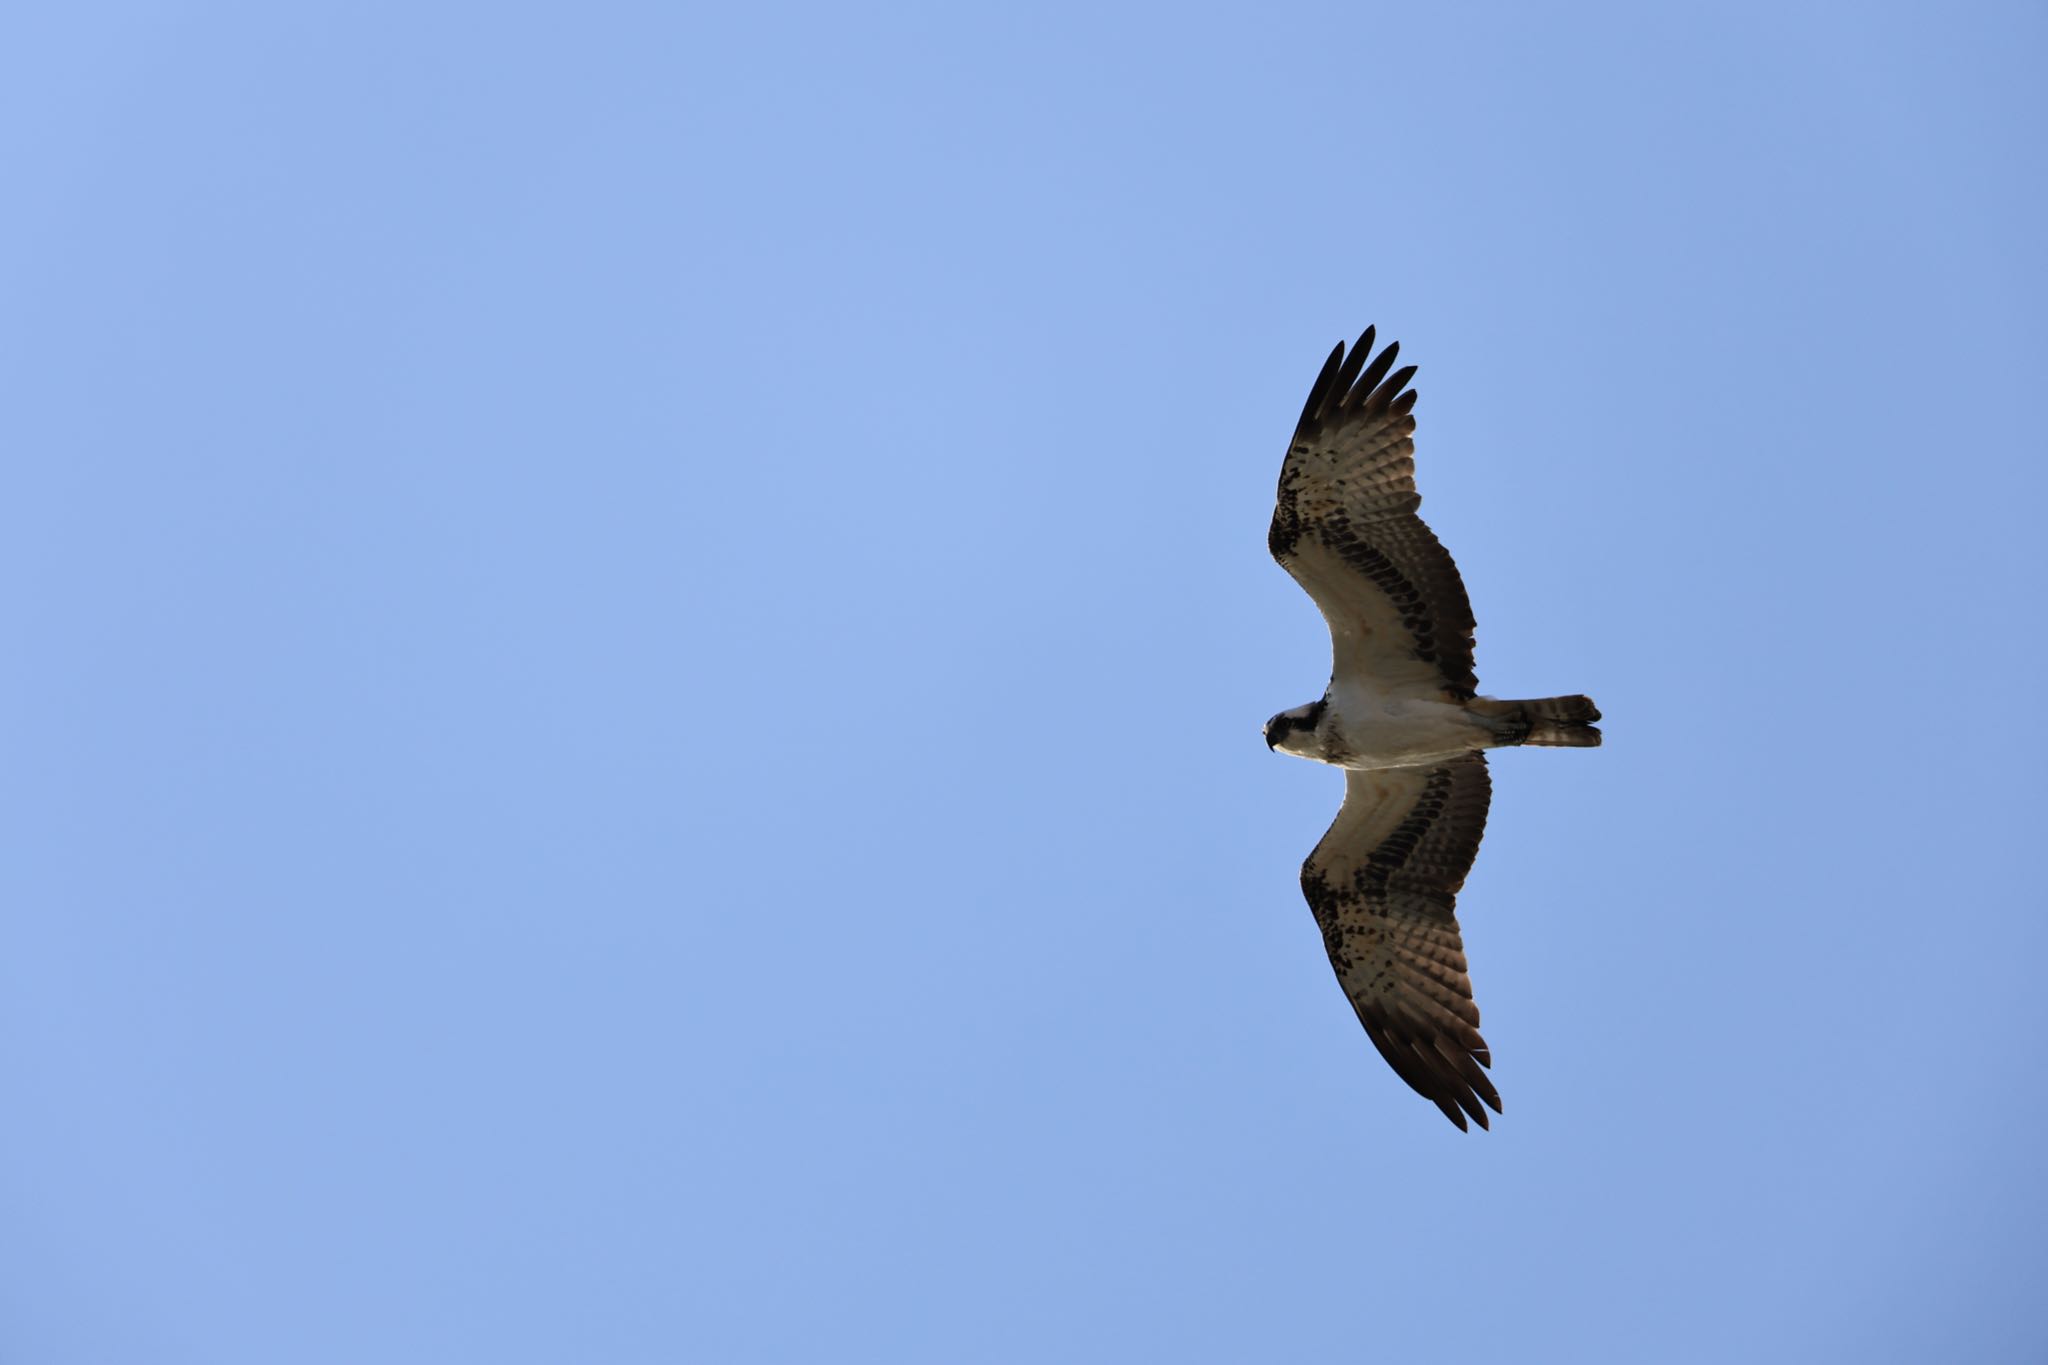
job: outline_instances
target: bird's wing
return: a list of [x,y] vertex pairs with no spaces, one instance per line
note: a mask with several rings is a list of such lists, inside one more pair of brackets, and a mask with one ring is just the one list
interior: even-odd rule
[[1268,545],[1276,559],[1315,600],[1333,633],[1334,673],[1470,698],[1478,689],[1473,667],[1473,616],[1464,586],[1452,558],[1419,517],[1413,474],[1414,391],[1405,388],[1416,367],[1391,371],[1399,344],[1390,345],[1368,364],[1375,332],[1369,327],[1347,354],[1342,343],[1332,352],[1309,396],[1282,468]]
[[1500,1113],[1500,1096],[1482,1069],[1491,1063],[1480,1029],[1453,904],[1481,843],[1490,800],[1490,782],[1484,755],[1475,751],[1439,765],[1348,771],[1345,801],[1335,821],[1303,866],[1302,885],[1342,987],[1374,1045],[1400,1077],[1463,1130],[1468,1115],[1486,1129],[1485,1105]]

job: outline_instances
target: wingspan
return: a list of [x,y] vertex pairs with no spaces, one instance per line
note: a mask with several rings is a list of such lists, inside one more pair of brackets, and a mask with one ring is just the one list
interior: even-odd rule
[[1416,512],[1420,502],[1413,480],[1414,391],[1406,387],[1416,367],[1391,371],[1399,346],[1392,343],[1367,365],[1376,334],[1369,327],[1348,353],[1342,343],[1332,352],[1308,398],[1281,473],[1268,546],[1276,559],[1316,601],[1332,631],[1336,672],[1468,698],[1478,691],[1472,660],[1474,623],[1467,594],[1454,562]]
[[1301,882],[1339,981],[1372,1042],[1397,1074],[1463,1130],[1468,1116],[1488,1128],[1485,1105],[1500,1113],[1500,1096],[1483,1070],[1491,1061],[1472,996],[1454,903],[1480,845],[1490,802],[1490,779],[1483,754],[1475,752],[1436,766],[1348,771],[1345,801],[1335,821],[1303,866]]

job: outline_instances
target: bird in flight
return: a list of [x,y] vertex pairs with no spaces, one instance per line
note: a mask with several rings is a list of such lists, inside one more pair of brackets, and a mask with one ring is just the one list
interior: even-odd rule
[[1374,1045],[1397,1074],[1464,1131],[1468,1117],[1488,1128],[1487,1107],[1500,1111],[1453,905],[1482,840],[1491,797],[1485,750],[1511,746],[1593,747],[1601,744],[1600,713],[1586,695],[1507,701],[1477,696],[1471,607],[1457,567],[1422,519],[1413,476],[1413,365],[1394,370],[1398,342],[1372,356],[1375,334],[1369,327],[1349,351],[1339,342],[1309,394],[1282,468],[1269,539],[1271,554],[1316,602],[1333,636],[1333,672],[1323,698],[1273,716],[1263,731],[1269,748],[1345,769],[1346,794],[1334,822],[1304,863],[1300,881],[1342,988]]

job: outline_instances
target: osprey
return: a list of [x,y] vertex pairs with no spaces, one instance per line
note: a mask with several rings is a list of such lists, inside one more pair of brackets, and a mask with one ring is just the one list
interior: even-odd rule
[[1399,344],[1389,345],[1367,364],[1375,334],[1369,327],[1349,352],[1339,342],[1312,388],[1282,467],[1268,544],[1275,559],[1314,598],[1333,636],[1333,673],[1323,698],[1272,717],[1264,731],[1269,748],[1346,769],[1346,795],[1334,822],[1303,865],[1300,882],[1339,980],[1369,1038],[1398,1075],[1464,1131],[1468,1115],[1486,1129],[1486,1106],[1502,1111],[1471,990],[1454,904],[1482,839],[1491,794],[1485,750],[1509,746],[1597,747],[1599,712],[1585,695],[1508,702],[1479,696],[1473,666],[1473,615],[1456,564],[1419,516],[1413,475],[1413,365],[1391,373]]

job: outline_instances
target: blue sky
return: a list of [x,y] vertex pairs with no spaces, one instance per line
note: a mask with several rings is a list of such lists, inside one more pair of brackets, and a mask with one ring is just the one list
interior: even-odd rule
[[[2047,1352],[2041,1146],[2040,648],[2046,20],[2037,6],[1413,8],[85,5],[19,10],[0,45],[0,134],[13,192],[0,232],[0,815],[0,1356],[29,1365],[204,1362],[2033,1360]],[[1372,321],[1418,364],[1420,487],[1475,599],[1482,687],[1505,696],[1586,690],[1607,712],[1605,749],[1499,755],[1492,825],[1460,908],[1506,1115],[1464,1137],[1387,1072],[1348,1013],[1294,879],[1342,784],[1259,743],[1265,717],[1320,693],[1328,652],[1319,618],[1262,548],[1279,456],[1322,355]]]

